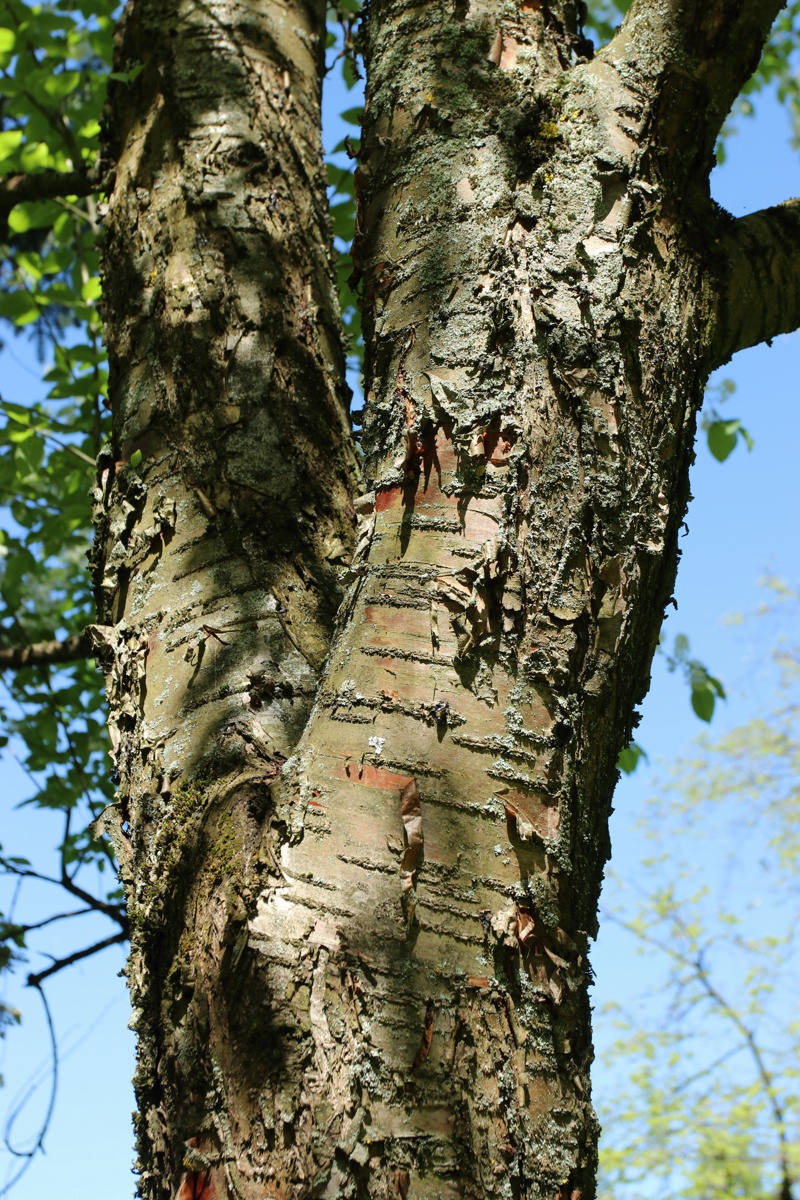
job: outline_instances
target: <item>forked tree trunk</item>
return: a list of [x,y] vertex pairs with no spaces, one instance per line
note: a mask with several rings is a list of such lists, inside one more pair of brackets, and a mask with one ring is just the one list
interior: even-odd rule
[[129,850],[120,836],[134,931],[130,978],[140,1039],[140,1148],[144,1197],[516,1197],[520,1200],[588,1200],[593,1195],[597,1129],[590,1102],[589,962],[617,755],[629,735],[675,575],[696,413],[708,371],[734,349],[798,324],[798,286],[784,243],[797,234],[794,208],[732,223],[707,200],[712,142],[779,5],[640,1],[612,45],[592,62],[570,0],[372,1],[364,36],[369,77],[354,254],[362,280],[368,369],[365,440],[370,491],[355,502],[360,532],[334,644],[305,733],[287,762],[324,651],[334,587],[324,568],[348,547],[348,494],[355,476],[341,399],[341,359],[329,279],[317,144],[320,11],[229,4],[170,11],[136,0],[121,43],[131,63],[152,43],[158,52],[114,117],[119,166],[106,267],[119,465],[99,499],[106,518],[98,559],[112,708]]

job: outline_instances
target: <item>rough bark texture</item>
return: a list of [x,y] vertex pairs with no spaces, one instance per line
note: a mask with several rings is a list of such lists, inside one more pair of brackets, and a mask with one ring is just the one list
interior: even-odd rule
[[597,1129],[591,1106],[587,941],[594,934],[617,754],[630,735],[633,704],[642,697],[677,562],[677,536],[688,498],[688,467],[718,309],[703,282],[707,254],[683,185],[654,118],[660,72],[618,68],[609,55],[589,63],[571,5],[373,1],[366,23],[368,100],[357,188],[361,203],[355,258],[362,274],[368,358],[365,443],[372,493],[361,501],[362,538],[338,637],[310,723],[281,783],[281,811],[291,839],[282,852],[283,879],[265,898],[251,934],[271,966],[272,992],[307,999],[285,1013],[287,1056],[273,1086],[291,1097],[293,1162],[275,1155],[280,1195],[571,1198],[593,1195]]
[[135,84],[113,88],[108,109],[107,152],[117,171],[106,224],[104,283],[115,441],[99,465],[95,575],[100,624],[92,631],[106,663],[119,795],[105,822],[115,841],[127,895],[133,941],[128,976],[140,1048],[136,1080],[141,1194],[148,1198],[207,1194],[252,1195],[244,1146],[250,1142],[259,1065],[272,1044],[274,1017],[245,947],[247,919],[269,862],[268,788],[305,723],[339,599],[335,573],[352,553],[354,518],[351,502],[358,474],[349,423],[319,134],[319,105],[325,31],[323,3],[289,7],[225,0],[201,6],[181,0],[132,0],[119,33],[118,69],[146,64]]
[[[594,935],[617,753],[629,736],[674,578],[695,422],[708,369],[737,347],[795,322],[797,281],[778,236],[795,215],[729,220],[708,201],[708,152],[726,109],[751,67],[740,38],[763,39],[777,3],[636,3],[615,42],[592,62],[570,0],[373,0],[364,32],[369,79],[354,256],[363,284],[367,369],[366,442],[369,491],[355,502],[360,531],[335,640],[309,722],[292,756],[326,644],[334,589],[323,567],[349,551],[348,491],[355,475],[339,388],[342,361],[332,311],[318,155],[319,10],[177,4],[163,17],[152,0],[135,0],[123,36],[123,67],[152,43],[159,50],[114,117],[118,170],[105,260],[118,441],[101,482],[98,581],[121,790],[117,842],[128,882],[134,938],[130,977],[140,1038],[142,1193],[145,1197],[379,1197],[591,1200],[598,1133],[590,1101],[589,939]],[[746,316],[773,274],[783,299]]]

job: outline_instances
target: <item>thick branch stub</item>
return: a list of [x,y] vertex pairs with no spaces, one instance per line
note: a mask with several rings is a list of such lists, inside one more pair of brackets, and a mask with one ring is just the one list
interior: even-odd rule
[[718,294],[718,318],[710,352],[712,369],[725,363],[735,352],[800,328],[800,200],[791,200],[732,221],[719,239],[720,266],[717,284]]
[[82,660],[93,655],[92,643],[85,631],[80,634],[63,640],[54,640],[44,641],[20,647],[0,648],[0,670],[19,670],[29,667],[64,663]]

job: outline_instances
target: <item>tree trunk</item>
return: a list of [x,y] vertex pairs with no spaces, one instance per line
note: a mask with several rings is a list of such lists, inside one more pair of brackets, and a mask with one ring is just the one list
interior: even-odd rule
[[[253,927],[280,993],[310,974],[310,1051],[304,1070],[290,1071],[296,1146],[308,1175],[322,1129],[334,1129],[340,1147],[324,1196],[405,1194],[423,1197],[584,1197],[592,1194],[597,1126],[591,1109],[587,939],[594,934],[616,758],[630,731],[632,705],[641,698],[674,574],[696,411],[703,389],[707,315],[698,283],[699,265],[678,222],[655,218],[657,182],[631,176],[642,107],[596,64],[563,71],[583,48],[567,11],[548,23],[541,8],[381,4],[371,8],[366,31],[369,84],[360,177],[364,322],[369,352],[366,441],[374,504],[340,634],[315,708],[282,791],[292,843],[282,855],[286,883],[270,895]],[[659,240],[664,256],[634,253],[635,240]],[[608,115],[623,107],[627,132]]]
[[179,0],[131,0],[119,32],[118,70],[146,64],[135,83],[113,85],[106,116],[108,157],[117,165],[104,250],[104,294],[115,442],[99,465],[95,580],[100,624],[93,633],[105,659],[119,794],[104,823],[114,839],[127,895],[133,939],[128,975],[139,1047],[136,1080],[140,1191],[144,1197],[252,1195],[262,1154],[253,1141],[264,1060],[280,1052],[275,1032],[278,1019],[247,945],[247,916],[271,871],[269,789],[305,723],[340,595],[335,574],[352,553],[358,470],[348,417],[342,341],[333,281],[319,111],[325,35],[325,4],[288,8],[222,0],[199,6]]
[[[134,934],[130,979],[140,1037],[139,1128],[143,1196],[440,1197],[591,1200],[598,1134],[590,1100],[589,939],[594,935],[617,753],[629,737],[674,579],[695,423],[708,371],[737,347],[797,324],[800,292],[781,241],[796,211],[732,222],[709,202],[707,180],[715,136],[779,5],[639,1],[612,45],[592,61],[571,0],[372,1],[363,37],[369,74],[354,258],[363,282],[368,492],[355,502],[360,527],[339,626],[312,713],[291,757],[325,648],[335,590],[325,566],[349,550],[348,496],[356,478],[341,398],[341,355],[331,294],[317,136],[320,11],[178,6],[164,19],[151,1],[135,0],[121,43],[129,64],[152,42],[159,51],[113,116],[119,165],[105,261],[118,445],[104,491],[98,573],[116,734],[123,850]],[[753,317],[747,298],[769,292],[779,293]]]

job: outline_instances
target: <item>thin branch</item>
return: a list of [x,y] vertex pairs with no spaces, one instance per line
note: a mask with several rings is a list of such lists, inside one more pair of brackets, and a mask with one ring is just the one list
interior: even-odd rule
[[[731,1048],[699,1071],[683,1080],[671,1088],[671,1095],[679,1095],[693,1084],[701,1079],[708,1078],[719,1067],[747,1047],[740,1045]],[[712,1084],[712,1094],[714,1089]]]
[[647,127],[646,137],[657,155],[668,157],[672,173],[684,180],[696,175],[705,180],[713,163],[713,151],[717,136],[739,92],[756,69],[771,28],[786,0],[636,0],[611,43],[599,53],[595,63],[614,67],[622,86],[644,100],[643,125]]
[[0,868],[17,877],[34,879],[40,882],[46,882],[58,887],[62,887],[69,893],[89,906],[93,911],[102,913],[117,923],[121,928],[123,937],[128,937],[129,924],[126,913],[119,907],[97,899],[73,882],[68,876],[66,880],[45,875],[30,868],[22,867],[5,858],[0,858]]
[[43,1143],[53,1115],[58,1087],[59,1063],[58,1047],[51,1013],[43,988],[36,984],[44,1009],[50,1045],[52,1067],[50,1094],[46,1111],[35,1142],[29,1151],[17,1150],[10,1141],[14,1123],[26,1104],[32,1093],[32,1088],[28,1090],[19,1102],[13,1108],[6,1121],[3,1138],[7,1150],[14,1156],[25,1160],[22,1166],[0,1191],[0,1198],[8,1194],[30,1165],[38,1151],[44,1151]]
[[61,872],[62,882],[66,879],[70,879],[66,864],[67,843],[70,835],[72,815],[72,808],[68,806],[65,811],[64,831],[61,848]]
[[27,985],[38,989],[45,979],[83,959],[87,958],[112,945],[127,941],[127,932],[119,933],[53,962],[51,966],[38,973],[28,974]]
[[63,449],[73,454],[84,462],[88,464],[94,469],[96,468],[96,460],[75,446],[64,441],[44,427],[38,426],[29,426],[33,432],[53,442]]
[[734,352],[800,328],[800,200],[794,199],[735,220],[725,215],[719,226],[716,242],[711,255],[712,273],[716,274],[717,318],[711,353],[711,368],[726,362]]
[[122,933],[118,936],[124,939],[128,937],[129,929],[129,923],[126,913],[118,907],[97,899],[80,887],[68,877],[61,880],[53,880],[78,899],[82,900],[96,911],[104,913],[121,926]]
[[30,667],[78,661],[95,656],[90,637],[84,632],[63,640],[44,641],[23,646],[0,648],[0,671],[9,669],[16,670]]
[[96,465],[96,459],[88,455],[77,447],[65,441],[45,426],[37,425],[31,425],[0,402],[0,412],[9,420],[13,421],[24,429],[28,429],[34,433],[52,441],[62,449],[69,451],[87,463],[94,469]]
[[760,1048],[753,1034],[734,1008],[733,1009],[714,986],[700,957],[693,963],[696,976],[708,997],[728,1019],[732,1022],[749,1049],[772,1110],[779,1138],[783,1193],[791,1197],[793,1180],[789,1164],[789,1151],[785,1116],[771,1072],[767,1068]]
[[93,908],[86,907],[79,909],[55,914],[38,922],[28,924],[0,923],[0,934],[4,938],[14,938],[38,930],[58,921],[95,912]]

